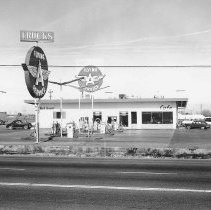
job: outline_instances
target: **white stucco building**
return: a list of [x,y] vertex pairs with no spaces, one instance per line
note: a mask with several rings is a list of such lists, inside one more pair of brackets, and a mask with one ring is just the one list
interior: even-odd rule
[[[62,104],[62,124],[63,126],[72,121],[79,125],[82,121],[86,120],[90,123],[96,120],[107,123],[113,120],[122,125],[127,129],[175,129],[177,124],[178,114],[178,109],[186,107],[188,99],[186,98],[141,98],[123,99],[117,98],[115,99],[94,99],[93,104],[91,99],[63,99]],[[52,127],[53,122],[60,122],[61,119],[60,100],[41,100],[40,107],[40,128],[48,128]],[[34,100],[26,100],[25,103],[34,104]]]

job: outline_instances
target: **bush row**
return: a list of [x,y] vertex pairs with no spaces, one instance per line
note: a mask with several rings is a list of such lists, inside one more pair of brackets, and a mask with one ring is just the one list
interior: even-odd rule
[[207,159],[211,158],[211,151],[200,149],[191,149],[193,148],[188,149],[166,148],[137,148],[133,147],[129,148],[121,148],[117,147],[111,148],[88,147],[84,146],[85,147],[67,146],[53,146],[31,145],[0,145],[0,154],[2,155],[6,154],[10,155],[15,154],[21,154],[25,155],[30,154],[56,155],[76,157],[112,157],[116,158],[133,157],[141,158],[141,157],[164,158],[180,158],[203,159]]

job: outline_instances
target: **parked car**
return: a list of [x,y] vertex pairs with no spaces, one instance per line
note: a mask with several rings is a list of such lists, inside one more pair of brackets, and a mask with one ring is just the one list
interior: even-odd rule
[[6,125],[6,128],[13,129],[30,129],[32,126],[32,124],[28,122],[24,122],[20,120],[14,120],[14,121]]
[[210,128],[210,126],[207,122],[203,121],[190,121],[190,123],[187,123],[183,125],[188,129],[192,129],[196,128],[205,129]]
[[208,123],[211,127],[211,117],[205,117],[205,119],[206,123]]
[[0,125],[5,125],[5,121],[4,120],[0,120]]

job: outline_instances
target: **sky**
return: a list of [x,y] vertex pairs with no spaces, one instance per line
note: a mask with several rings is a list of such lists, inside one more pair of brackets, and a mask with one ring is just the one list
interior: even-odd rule
[[[45,31],[52,31],[55,35],[54,43],[38,43],[45,52],[49,65],[77,65],[81,66],[92,65],[101,66],[120,65],[148,65],[152,66],[167,65],[211,65],[211,1],[207,0],[89,0],[39,0],[35,1],[21,0],[0,0],[0,65],[20,65],[25,62],[26,53],[35,43],[20,42],[20,30]],[[105,76],[103,86],[110,86],[110,87],[95,93],[94,98],[115,97],[124,93],[131,97],[152,97],[156,95],[161,95],[166,97],[185,96],[189,97],[189,104],[211,104],[211,81],[211,68],[104,68],[99,68]],[[23,103],[27,99],[32,99],[26,87],[22,66],[18,67],[0,67],[0,90],[6,91],[6,95],[0,93],[0,111],[15,112],[33,112],[33,107]],[[49,79],[55,81],[68,81],[74,79],[81,69],[77,67],[73,68],[55,68],[51,67]],[[79,98],[79,91],[69,87],[63,87],[63,98]],[[57,100],[60,96],[59,87],[49,84],[48,89],[53,91],[52,98]],[[49,99],[48,91],[43,99]],[[176,90],[186,90],[181,92]]]

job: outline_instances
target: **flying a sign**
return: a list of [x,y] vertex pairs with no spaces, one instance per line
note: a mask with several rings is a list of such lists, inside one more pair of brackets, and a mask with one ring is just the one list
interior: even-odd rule
[[80,71],[77,77],[78,78],[84,78],[78,81],[78,83],[80,88],[83,89],[84,92],[94,92],[98,90],[99,90],[102,85],[103,81],[104,76],[105,77],[97,67],[93,66],[86,66]]
[[26,55],[25,64],[21,64],[24,70],[25,76],[25,81],[29,92],[33,98],[42,98],[45,94],[47,90],[48,82],[48,77],[50,72],[48,70],[48,66],[47,59],[44,52],[43,51],[40,47],[36,46],[35,46],[31,48],[30,49]]

